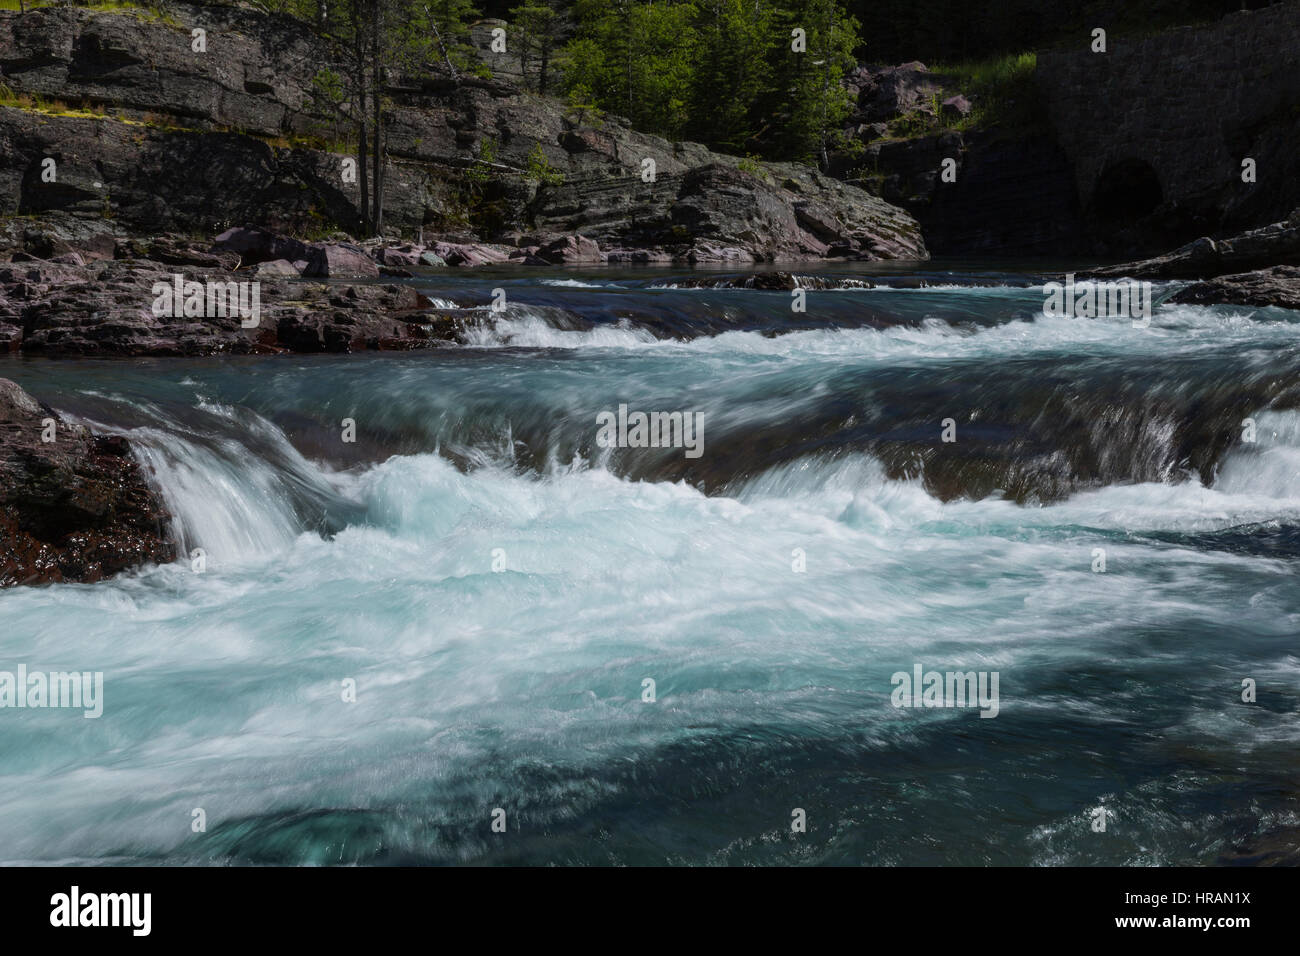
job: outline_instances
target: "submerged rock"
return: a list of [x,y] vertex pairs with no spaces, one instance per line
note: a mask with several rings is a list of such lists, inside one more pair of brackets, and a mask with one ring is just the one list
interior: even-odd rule
[[677,284],[682,288],[721,288],[792,291],[798,289],[812,290],[853,289],[870,289],[876,286],[869,280],[830,276],[799,275],[785,271],[771,271],[745,275],[680,279]]
[[161,500],[149,487],[125,437],[97,435],[81,426],[65,421],[10,380],[0,378],[0,587],[67,581],[92,582],[142,564],[170,562],[176,558],[175,546],[168,534],[170,515]]

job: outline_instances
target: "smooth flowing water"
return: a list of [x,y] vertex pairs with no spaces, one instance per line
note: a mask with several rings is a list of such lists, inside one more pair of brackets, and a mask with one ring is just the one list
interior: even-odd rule
[[[461,318],[461,344],[422,353],[215,360],[0,362],[0,371],[66,415],[129,436],[173,514],[177,541],[206,555],[202,574],[188,559],[97,583],[0,592],[0,667],[104,672],[104,716],[57,709],[0,711],[0,859],[5,862],[434,863],[1184,864],[1263,860],[1300,842],[1300,313],[1158,304],[1149,329],[1122,318],[1045,318],[1041,275],[927,268],[848,274],[891,286],[807,291],[807,312],[792,312],[789,291],[678,287],[701,273],[463,273],[412,280]],[[999,675],[997,717],[971,707],[895,708],[891,676],[915,668]],[[596,417],[619,408],[702,414],[702,449],[600,447]],[[794,809],[806,811],[807,833],[790,832]],[[506,290],[506,312],[490,311],[494,288]],[[1256,681],[1257,701],[1242,702],[1244,679]]]

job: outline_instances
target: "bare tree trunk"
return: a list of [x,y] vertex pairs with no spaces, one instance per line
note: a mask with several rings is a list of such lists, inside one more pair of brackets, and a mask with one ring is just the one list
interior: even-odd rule
[[451,59],[448,51],[443,41],[435,19],[427,4],[423,8],[430,25],[433,31],[440,50],[453,79],[458,78],[458,73]]
[[366,235],[372,230],[369,209],[369,186],[367,170],[368,161],[367,152],[368,142],[367,138],[365,48],[362,33],[359,0],[354,0],[352,7],[354,50],[354,81],[357,99],[356,115],[358,131],[358,147],[357,156],[359,179],[361,230]]
[[373,230],[375,235],[379,235],[383,225],[383,172],[382,91],[382,17],[381,8],[382,0],[373,0],[373,39],[374,43],[373,76],[374,119],[373,142],[374,164],[373,176],[374,184],[373,216],[374,220]]
[[[370,234],[371,228],[369,210],[369,201],[367,168],[368,164],[367,149],[367,123],[363,114],[358,121],[358,157],[361,225],[363,233]],[[364,100],[361,107],[364,109]]]
[[633,93],[633,63],[635,47],[631,19],[630,6],[625,4],[625,14],[627,18],[627,24],[628,48],[626,60],[627,108],[626,116],[631,120],[633,119],[632,107]]
[[821,172],[826,172],[829,168],[829,158],[827,148],[828,133],[826,115],[831,86],[832,62],[832,37],[835,25],[835,21],[833,11],[823,38],[823,66],[824,80],[819,115],[818,143]]

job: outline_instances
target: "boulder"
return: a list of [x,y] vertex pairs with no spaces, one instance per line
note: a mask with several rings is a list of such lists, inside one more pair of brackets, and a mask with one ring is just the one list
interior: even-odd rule
[[944,119],[952,121],[961,119],[970,115],[972,111],[972,105],[966,97],[959,94],[947,98],[942,101],[940,108],[940,114]]
[[449,266],[471,267],[508,261],[509,253],[502,249],[482,244],[470,243],[458,243],[438,242],[432,251]]
[[1172,303],[1209,304],[1226,304],[1257,307],[1272,306],[1300,310],[1300,266],[1277,266],[1271,268],[1220,277],[1197,283],[1180,290],[1168,299]]
[[377,250],[375,254],[376,261],[382,266],[400,268],[419,265],[422,250],[410,245],[405,245],[397,247],[383,247]]
[[82,426],[67,422],[10,380],[0,378],[0,587],[67,581],[91,582],[143,564],[175,561],[176,549],[169,533],[170,516],[159,496],[151,489],[125,437],[97,435]]
[[918,60],[900,65],[871,70],[870,83],[863,84],[858,104],[866,122],[888,121],[912,111],[933,115],[932,97],[942,93],[942,79],[930,73],[926,66]]
[[213,252],[226,251],[240,255],[243,264],[247,265],[280,259],[291,261],[311,259],[312,247],[298,240],[278,235],[268,230],[252,226],[242,226],[229,229],[217,236],[212,245]]
[[300,273],[299,269],[292,263],[284,259],[277,259],[259,263],[252,271],[259,276],[270,276],[297,277]]
[[1092,270],[1087,275],[1095,277],[1171,278],[1206,278],[1261,269],[1277,265],[1300,265],[1300,207],[1285,220],[1223,239],[1200,238],[1161,256]]
[[381,273],[376,263],[364,250],[355,245],[338,243],[314,244],[310,249],[307,258],[307,266],[303,274],[309,277],[360,277],[377,276]]
[[571,235],[554,240],[541,247],[536,256],[549,264],[572,264],[599,263],[603,259],[597,242],[580,235]]

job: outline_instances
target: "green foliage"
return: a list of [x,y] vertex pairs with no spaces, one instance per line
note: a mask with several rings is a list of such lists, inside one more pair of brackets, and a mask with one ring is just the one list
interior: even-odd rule
[[946,87],[961,91],[971,97],[973,109],[969,117],[955,125],[959,128],[993,126],[1020,128],[1036,125],[1045,119],[1044,110],[1034,77],[1037,63],[1035,52],[1026,52],[970,62],[934,66],[932,72],[943,76]]
[[310,97],[310,107],[312,112],[328,118],[327,131],[331,140],[338,140],[340,136],[340,126],[344,119],[347,98],[342,77],[332,69],[323,68],[313,76]]
[[906,139],[929,131],[934,123],[932,117],[918,110],[911,110],[889,122],[889,131],[891,136],[898,139]]
[[568,94],[566,115],[579,125],[590,122],[592,126],[602,126],[604,119],[604,112],[596,105],[595,96],[589,88],[584,85],[575,85],[569,89]]
[[478,59],[470,39],[470,24],[479,17],[479,12],[472,0],[416,0],[407,7],[408,16],[404,22],[405,32],[414,43],[424,39],[429,43],[432,56],[458,72],[477,72],[485,66]]
[[540,186],[558,186],[564,182],[564,175],[552,166],[543,151],[540,142],[535,142],[534,146],[527,159],[525,170],[525,178],[536,183]]
[[553,62],[562,40],[567,21],[565,15],[558,7],[559,0],[526,0],[510,10],[512,41],[526,82],[532,79],[536,90],[543,95],[547,93],[552,80]]
[[[635,127],[672,138],[692,138],[717,149],[743,155],[755,151],[769,158],[824,161],[829,142],[852,108],[841,78],[854,64],[857,22],[845,13],[839,0],[576,0],[572,13],[578,30],[560,54],[565,86],[572,100],[627,117]],[[807,48],[792,50],[792,30],[802,29]]]
[[493,138],[487,137],[479,141],[476,159],[464,174],[472,193],[481,193],[484,186],[494,178],[492,166],[496,161],[498,144]]
[[736,164],[738,169],[759,177],[766,178],[766,172],[760,162],[760,157],[754,154],[751,154],[742,159]]
[[88,3],[76,2],[53,2],[53,0],[0,0],[0,10],[20,11],[64,5],[77,7],[98,13],[119,13],[136,17],[149,22],[160,22],[175,27],[181,27],[180,22],[164,9],[162,3],[152,2],[126,2],[126,0],[96,0]]
[[573,17],[579,26],[577,36],[566,46],[560,59],[568,90],[596,91],[596,103],[601,109],[626,116],[637,128],[674,138],[680,137],[687,121],[695,62],[696,32],[693,25],[697,10],[694,0],[643,2],[636,0],[576,0]]
[[696,47],[698,52],[691,84],[689,137],[728,151],[743,152],[753,139],[764,101],[770,92],[774,70],[771,54],[776,34],[777,9],[773,0],[700,0]]
[[[776,91],[780,104],[777,113],[776,151],[781,157],[825,164],[831,133],[841,127],[853,109],[850,94],[841,81],[846,72],[855,66],[854,48],[857,44],[857,21],[845,13],[836,0],[791,0],[778,19],[782,26],[783,46],[778,55],[778,75],[781,81]],[[798,28],[806,33],[806,53],[794,52],[791,34]]]
[[345,100],[342,79],[336,71],[324,67],[313,76],[311,97],[314,104],[318,104],[323,108],[335,108]]

